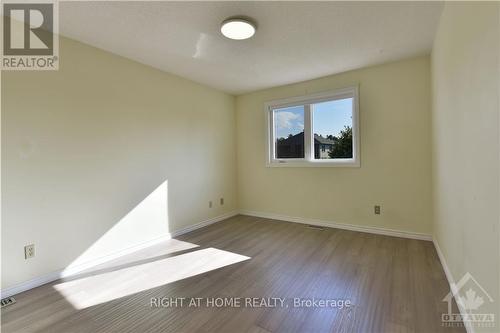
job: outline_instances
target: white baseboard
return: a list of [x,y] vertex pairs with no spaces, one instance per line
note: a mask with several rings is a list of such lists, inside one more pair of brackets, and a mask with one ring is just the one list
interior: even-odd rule
[[448,266],[446,260],[442,251],[436,239],[433,236],[433,243],[437,253],[439,259],[445,273],[448,283],[449,281],[450,289],[453,293],[456,291],[451,289],[452,287],[453,289],[456,285],[454,279]]
[[58,278],[65,278],[79,273],[87,269],[91,268],[127,255],[149,247],[172,238],[171,234],[169,233],[159,237],[137,244],[97,258],[92,259],[83,263],[72,266],[71,265],[61,271]]
[[[452,275],[444,255],[442,251],[436,238],[434,236],[432,240],[440,261],[446,276],[452,295],[457,295],[456,285],[455,281]],[[467,313],[463,305],[459,300],[455,299],[457,306],[462,317],[465,317]],[[465,329],[466,329],[467,333],[475,333],[474,327],[468,325],[464,325]]]
[[62,270],[60,271],[52,272],[29,280],[21,283],[16,284],[10,287],[2,289],[0,292],[0,297],[1,299],[12,296],[17,294],[51,282],[61,278]]
[[213,224],[232,217],[237,215],[240,213],[237,211],[232,211],[207,220],[201,222],[181,229],[176,231],[171,232],[171,237],[176,237],[206,226]]
[[161,236],[157,238],[135,245],[92,260],[72,267],[63,269],[30,279],[30,280],[0,290],[0,298],[2,299],[35,288],[44,284],[49,283],[58,279],[71,276],[90,268],[149,247],[172,238],[182,235],[195,230],[221,221],[239,214],[236,210],[228,213],[203,221],[194,225],[183,228]]
[[432,241],[432,236],[427,234],[389,229],[376,227],[337,223],[332,221],[297,217],[293,217],[277,214],[244,210],[240,210],[240,214],[270,219],[279,220],[296,223],[311,225],[334,228],[382,235],[406,238],[429,241]]

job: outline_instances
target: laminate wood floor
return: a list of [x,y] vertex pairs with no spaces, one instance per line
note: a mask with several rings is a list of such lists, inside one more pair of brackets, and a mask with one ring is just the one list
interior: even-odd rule
[[[447,312],[447,304],[441,301],[450,290],[432,242],[376,235],[328,228],[317,230],[304,225],[240,215],[83,272],[76,276],[56,281],[15,296],[17,303],[1,310],[2,332],[298,332],[466,332],[462,327],[442,327],[441,314]],[[342,301],[350,301],[351,306],[342,308],[331,306]],[[330,306],[325,307],[318,303],[312,305],[313,300],[330,300]],[[226,301],[226,307],[208,306],[215,305]],[[304,302],[300,307],[293,299]],[[241,307],[230,307],[230,302]],[[177,298],[177,307],[173,302]]]

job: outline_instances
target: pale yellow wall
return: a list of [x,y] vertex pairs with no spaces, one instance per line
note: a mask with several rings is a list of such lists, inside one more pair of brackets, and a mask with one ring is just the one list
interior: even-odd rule
[[481,314],[497,310],[497,328],[483,331],[498,332],[498,310],[500,302],[499,285],[499,206],[499,150],[499,66],[500,28],[498,3],[468,4],[447,3],[443,11],[432,54],[433,110],[433,175],[435,216],[434,233],[455,281],[459,280],[466,272],[470,272],[495,300],[494,304],[488,303],[481,307]]
[[[88,259],[134,245],[236,209],[235,136],[234,97],[76,42],[61,37],[60,52],[60,70],[48,72],[2,72],[2,288],[64,268],[86,252]],[[23,246],[31,243],[36,244],[36,258],[24,260]],[[219,196],[225,196],[225,206],[219,206]],[[214,208],[208,209],[208,200],[214,200]],[[138,203],[154,192],[143,204]]]
[[[348,72],[315,80],[265,90],[237,97],[237,121],[238,199],[240,209],[295,217],[319,219],[341,223],[378,227],[431,234],[431,222],[430,81],[430,64],[428,55],[417,58]],[[361,168],[269,168],[265,166],[266,126],[263,108],[266,101],[332,90],[349,86],[359,83],[360,108]],[[382,205],[382,215],[373,215],[373,207],[376,203]]]

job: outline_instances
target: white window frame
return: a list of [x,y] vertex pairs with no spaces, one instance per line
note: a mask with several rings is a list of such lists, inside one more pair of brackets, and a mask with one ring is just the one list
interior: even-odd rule
[[[359,97],[358,86],[352,86],[337,90],[302,96],[293,97],[266,102],[264,106],[267,133],[266,138],[266,167],[360,167],[360,145],[359,122]],[[353,154],[353,158],[347,159],[314,159],[314,142],[312,139],[313,119],[311,109],[311,104],[342,99],[353,98],[352,108]],[[275,158],[275,132],[273,110],[294,106],[304,106],[304,158],[295,158],[279,159]]]

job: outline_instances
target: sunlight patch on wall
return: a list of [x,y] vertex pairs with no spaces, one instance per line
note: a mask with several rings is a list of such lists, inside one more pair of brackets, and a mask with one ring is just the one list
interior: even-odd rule
[[168,182],[166,180],[152,192],[128,213],[118,222],[69,265],[65,269],[62,274],[64,277],[94,265],[100,261],[104,262],[110,256],[118,252],[123,251],[160,238],[169,237],[168,202]]
[[55,289],[69,302],[77,309],[82,309],[113,300],[194,276],[233,264],[250,259],[249,257],[213,248],[207,248],[163,259],[137,265],[133,265],[113,271],[93,275],[54,285]]

